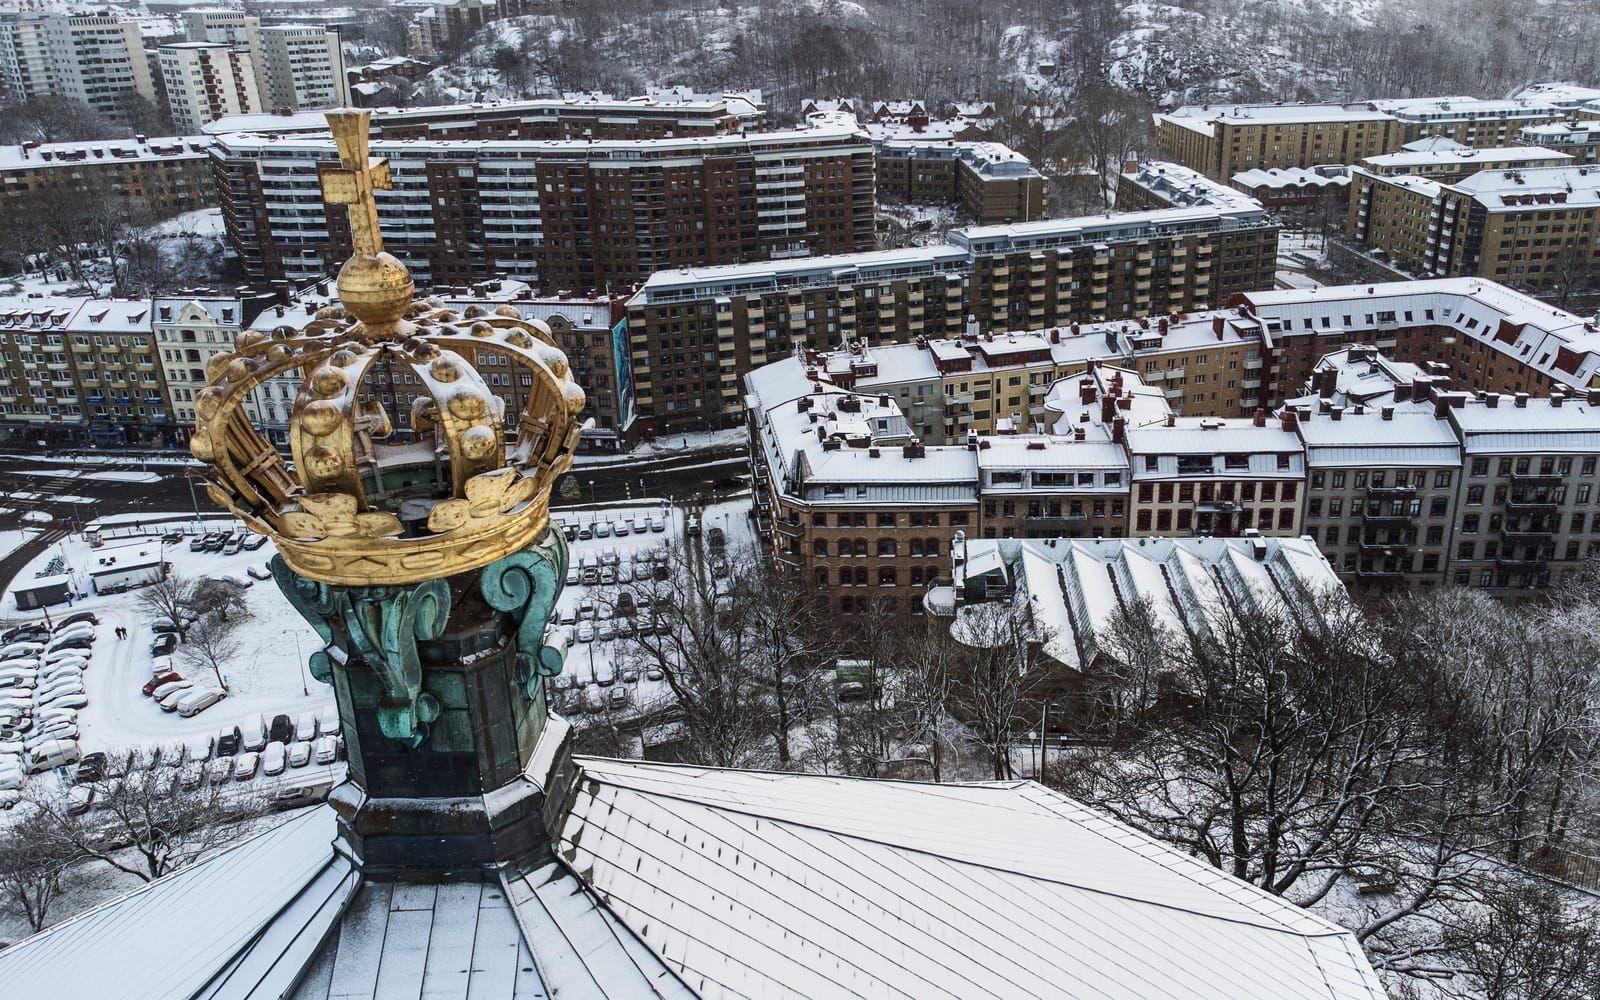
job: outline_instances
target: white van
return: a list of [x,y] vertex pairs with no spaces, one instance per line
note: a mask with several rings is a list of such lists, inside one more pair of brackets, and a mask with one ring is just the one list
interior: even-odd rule
[[223,693],[214,689],[187,692],[177,700],[176,710],[180,716],[187,718],[195,715],[221,700]]
[[29,774],[39,773],[53,768],[77,763],[81,756],[77,743],[73,740],[59,739],[37,745],[29,752],[27,769]]

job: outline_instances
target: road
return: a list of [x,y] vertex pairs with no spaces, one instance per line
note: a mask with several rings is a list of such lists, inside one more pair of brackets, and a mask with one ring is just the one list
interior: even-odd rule
[[[20,516],[27,511],[41,510],[59,519],[87,520],[113,514],[190,512],[197,506],[201,513],[220,513],[199,488],[191,490],[192,479],[181,465],[147,465],[134,458],[118,461],[114,453],[101,453],[92,466],[68,457],[0,456],[0,508],[9,508],[14,513],[0,515],[0,528],[22,526]],[[575,467],[570,484],[558,484],[555,507],[644,496],[681,500],[701,495],[728,495],[748,486],[749,467],[744,447],[734,446],[664,456]],[[106,474],[130,477],[146,474],[156,477],[150,482],[105,479]]]

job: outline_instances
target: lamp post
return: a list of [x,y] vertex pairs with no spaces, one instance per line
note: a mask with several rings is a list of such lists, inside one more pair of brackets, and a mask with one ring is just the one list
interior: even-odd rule
[[198,507],[198,502],[194,482],[195,476],[185,474],[185,478],[188,484],[192,504],[194,513],[194,521],[197,532],[201,522],[201,516]]
[[1054,701],[1046,699],[1041,706],[1041,718],[1039,752],[1039,759],[1036,771],[1036,780],[1042,780],[1046,749],[1047,716],[1049,710],[1055,706]]
[[588,480],[588,484],[591,496],[591,504],[596,503],[595,484],[595,480],[592,478]]

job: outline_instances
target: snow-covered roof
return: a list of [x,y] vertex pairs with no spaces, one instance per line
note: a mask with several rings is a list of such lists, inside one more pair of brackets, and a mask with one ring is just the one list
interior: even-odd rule
[[1383,326],[1419,324],[1446,326],[1554,379],[1572,385],[1587,385],[1600,370],[1600,332],[1592,320],[1577,316],[1495,282],[1476,278],[1450,278],[1415,281],[1240,292],[1235,299],[1245,310],[1265,322],[1267,335],[1277,339],[1303,332],[1339,329],[1371,337]]
[[613,910],[701,996],[944,996],[1081,994],[1243,997],[1382,997],[1382,988],[1349,933],[1033,783],[924,784],[585,759],[557,845]]
[[1532,84],[1513,95],[1513,100],[1527,100],[1543,102],[1567,109],[1575,109],[1590,101],[1600,100],[1600,88],[1569,82],[1546,82]]
[[[1491,211],[1521,210],[1529,207],[1559,205],[1574,208],[1587,208],[1600,204],[1600,168],[1591,165],[1570,164],[1559,166],[1482,171],[1449,185],[1450,189],[1472,198]],[[1540,150],[1543,154],[1550,155],[1550,150]]]
[[1555,104],[1541,99],[1489,99],[1466,96],[1446,96],[1444,97],[1389,99],[1373,101],[1371,105],[1402,121],[1415,122],[1462,121],[1478,119],[1493,119],[1561,117],[1561,109]]
[[0,146],[0,170],[30,170],[74,167],[122,162],[206,158],[213,142],[209,135],[195,136],[158,137],[142,141],[134,139],[117,139]]
[[1263,125],[1305,122],[1335,122],[1378,121],[1390,118],[1388,113],[1367,102],[1343,104],[1331,103],[1293,103],[1278,102],[1259,104],[1213,104],[1181,107],[1154,116],[1158,122],[1165,121],[1211,135],[1214,123],[1237,125]]
[[[1252,536],[1235,538],[1031,539],[963,539],[952,546],[952,577],[957,593],[969,599],[956,613],[976,614],[995,593],[980,594],[968,584],[987,576],[997,577],[1010,591],[1001,597],[1027,609],[1035,636],[1045,641],[1045,651],[1072,669],[1085,669],[1105,651],[1102,644],[1117,616],[1138,604],[1148,608],[1156,624],[1177,634],[1207,631],[1222,605],[1245,602],[1281,606],[1300,616],[1313,612],[1319,595],[1343,592],[1336,573],[1311,539]],[[969,627],[951,630],[961,641],[980,642],[984,629]]]
[[1136,169],[1121,173],[1122,180],[1144,189],[1168,204],[1179,207],[1210,206],[1251,210],[1261,210],[1260,203],[1244,192],[1182,165],[1164,161],[1145,161],[1138,164]]
[[1424,173],[1428,170],[1459,165],[1492,164],[1498,165],[1533,164],[1558,164],[1571,158],[1567,154],[1536,146],[1507,146],[1503,147],[1468,147],[1395,152],[1367,157],[1362,161],[1363,165],[1379,172]]
[[1464,451],[1468,454],[1600,454],[1600,405],[1590,403],[1584,394],[1563,400],[1558,406],[1551,398],[1488,394],[1482,399],[1467,393],[1450,394],[1449,418],[1460,434]]
[[1301,412],[1296,427],[1306,446],[1308,468],[1392,467],[1411,468],[1460,468],[1461,447],[1450,421],[1436,416],[1430,403],[1426,408],[1397,406],[1388,404],[1360,405],[1342,409],[1337,419],[1312,407]]
[[1232,184],[1243,189],[1263,187],[1275,190],[1312,187],[1323,189],[1334,187],[1346,187],[1350,182],[1349,170],[1341,168],[1320,167],[1257,168],[1236,173],[1231,178]]
[[1115,240],[1193,232],[1212,232],[1270,224],[1268,213],[1258,208],[1180,208],[1045,220],[1017,224],[969,227],[950,231],[948,244],[856,253],[659,270],[646,279],[632,302],[649,303],[731,294],[753,294],[785,288],[892,280],[933,273],[970,271],[976,256],[1086,245]]

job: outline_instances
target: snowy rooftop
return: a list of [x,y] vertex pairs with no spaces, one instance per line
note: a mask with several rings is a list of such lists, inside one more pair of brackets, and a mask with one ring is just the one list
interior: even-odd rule
[[1451,189],[1468,195],[1490,210],[1502,210],[1561,204],[1577,207],[1588,207],[1600,204],[1600,167],[1571,164],[1569,165],[1508,170],[1485,170],[1450,185]]
[[1568,109],[1574,109],[1589,101],[1600,99],[1600,88],[1569,82],[1547,82],[1530,85],[1512,96],[1514,100],[1528,100],[1544,102]]
[[1231,182],[1238,187],[1249,189],[1260,187],[1275,189],[1314,187],[1318,188],[1345,187],[1350,183],[1350,176],[1345,168],[1315,167],[1306,168],[1292,167],[1284,168],[1253,169],[1236,173],[1231,177]]
[[1164,120],[1208,134],[1212,133],[1214,123],[1237,124],[1266,124],[1298,122],[1340,122],[1385,120],[1391,116],[1369,103],[1323,104],[1277,102],[1262,104],[1224,104],[1185,106],[1155,116],[1158,121]]
[[[1389,467],[1414,468],[1460,468],[1462,448],[1450,421],[1436,416],[1432,405],[1375,403],[1344,408],[1337,414],[1320,412],[1315,405],[1307,405],[1298,416],[1297,428],[1306,445],[1307,465],[1312,468]],[[1316,403],[1310,396],[1307,401],[1290,401],[1290,407]]]
[[1086,996],[1187,994],[1199,997],[1382,997],[1381,987],[1349,933],[1040,786],[1024,782],[941,785],[584,759],[558,847],[618,918],[668,963],[690,989],[703,996],[914,996],[1045,995],[1069,990]]
[[1600,370],[1600,333],[1593,321],[1571,314],[1500,284],[1476,278],[1449,278],[1431,280],[1245,292],[1237,296],[1245,309],[1267,322],[1267,333],[1275,339],[1298,331],[1342,329],[1352,333],[1372,335],[1383,325],[1429,324],[1449,327],[1551,377],[1570,385],[1587,385]]
[[1600,454],[1600,404],[1588,402],[1589,397],[1582,395],[1562,400],[1559,405],[1550,397],[1520,397],[1489,393],[1483,398],[1463,392],[1450,394],[1449,418],[1460,432],[1463,448],[1467,454],[1534,454],[1575,453]]
[[1206,634],[1221,607],[1228,605],[1284,608],[1299,616],[1313,612],[1315,597],[1343,591],[1333,569],[1310,538],[1245,538],[1032,539],[968,539],[953,546],[952,567],[956,592],[974,602],[958,608],[955,635],[970,640],[982,630],[960,627],[961,618],[984,607],[983,599],[1003,589],[1030,613],[1035,634],[1044,642],[1046,651],[1069,668],[1080,670],[1092,665],[1102,653],[1116,617],[1137,603],[1147,607],[1155,626],[1176,632],[1189,629]]
[[208,136],[156,137],[142,142],[134,139],[101,140],[36,144],[31,146],[18,145],[0,146],[0,170],[37,169],[79,165],[205,157],[214,141]]
[[1355,167],[1352,172],[1365,176],[1376,176],[1382,183],[1409,191],[1430,199],[1437,198],[1445,186],[1442,181],[1433,179],[1417,174],[1408,173],[1384,175],[1378,174],[1361,167]]
[[1508,118],[1559,117],[1562,111],[1556,104],[1541,99],[1487,99],[1468,96],[1448,96],[1431,98],[1386,99],[1372,102],[1373,106],[1392,115],[1399,120],[1415,122],[1466,120],[1486,118]]
[[1136,170],[1122,172],[1121,178],[1144,189],[1169,204],[1180,207],[1211,206],[1252,210],[1261,210],[1261,204],[1246,193],[1210,178],[1199,172],[1175,163],[1160,161],[1146,161],[1138,164]]
[[1362,161],[1364,165],[1380,172],[1393,171],[1409,173],[1432,167],[1482,163],[1511,164],[1522,162],[1559,163],[1570,158],[1565,154],[1535,146],[1508,146],[1504,147],[1469,147],[1397,152],[1367,157]]

